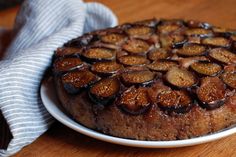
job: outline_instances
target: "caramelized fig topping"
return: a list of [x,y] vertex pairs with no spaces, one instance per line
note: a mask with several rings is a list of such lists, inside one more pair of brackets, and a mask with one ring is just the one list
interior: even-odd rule
[[82,71],[77,70],[75,71],[69,72],[64,75],[63,75],[61,79],[63,84],[66,91],[71,94],[75,94],[81,91],[81,89],[87,88],[90,85],[95,82],[99,80],[99,78],[95,75],[89,71],[87,70],[80,70]]
[[230,46],[230,42],[229,40],[222,37],[212,37],[210,38],[205,38],[202,40],[202,44],[211,46],[224,47],[228,47]]
[[154,78],[155,78],[155,74],[147,70],[143,70],[141,71],[133,71],[124,73],[121,75],[122,79],[126,85],[141,85],[145,86],[153,82]]
[[118,58],[119,62],[123,64],[124,65],[128,66],[141,65],[148,64],[149,62],[149,61],[146,57],[137,55],[124,55],[126,56],[122,56]]
[[121,65],[114,61],[107,61],[105,62],[96,62],[96,63],[92,65],[91,70],[96,73],[104,75],[110,75],[114,74],[120,70],[121,68],[122,70],[122,65]]
[[181,35],[171,34],[163,34],[165,35],[161,35],[160,38],[161,46],[164,48],[178,48],[183,46],[183,45],[186,41],[185,37]]
[[106,61],[113,60],[115,57],[115,51],[111,49],[105,48],[101,48],[97,47],[99,48],[91,48],[87,50],[82,53],[82,56],[88,60],[89,61],[104,61],[108,60]]
[[148,58],[151,60],[155,61],[156,60],[163,59],[167,59],[170,55],[170,54],[167,50],[162,48],[157,48],[159,49],[155,49],[149,52],[148,53]]
[[158,100],[158,104],[161,109],[171,112],[182,113],[188,112],[192,105],[192,101],[191,98],[186,91],[181,91],[165,90],[160,93],[157,98]]
[[179,49],[178,51],[177,49],[177,54],[183,56],[188,56],[186,57],[194,56],[203,55],[205,53],[206,49],[204,46],[196,44],[187,44],[182,47],[184,48]]
[[107,78],[99,81],[92,86],[89,91],[89,95],[90,99],[94,102],[102,105],[106,105],[112,102],[116,97],[119,92],[120,88],[120,82],[115,78]]
[[214,76],[218,74],[222,69],[223,68],[219,65],[215,63],[213,63],[206,61],[199,61],[197,62],[196,62],[192,64],[191,65],[190,67],[196,72],[203,75]]
[[132,40],[128,40],[127,43],[126,42],[123,46],[123,49],[133,54],[144,54],[149,50],[150,46],[148,43],[143,40],[134,39]]
[[223,82],[217,77],[206,77],[201,80],[201,84],[199,88],[197,90],[197,95],[199,100],[201,101],[201,105],[205,108],[209,109],[213,109],[221,106],[222,105],[223,105],[225,97],[225,86]]
[[113,44],[117,44],[122,43],[125,39],[126,37],[124,35],[116,33],[110,33],[112,34],[108,34],[101,37],[101,41],[105,42],[106,43]]
[[56,56],[59,57],[70,56],[74,55],[79,54],[83,51],[82,50],[81,48],[68,47],[64,47],[66,48],[58,48],[55,53]]
[[193,28],[191,29],[187,29],[185,33],[187,36],[191,36],[202,37],[208,37],[213,36],[213,34],[211,30],[200,28]]
[[190,87],[196,84],[197,82],[197,80],[195,76],[190,72],[188,70],[176,67],[172,67],[167,73],[166,75],[166,79],[170,84],[180,88],[185,88]]
[[212,49],[209,53],[209,56],[218,61],[224,63],[228,64],[232,63],[236,63],[236,54],[233,53],[225,49],[221,48],[214,48],[216,49]]
[[61,73],[71,70],[82,67],[83,63],[79,58],[59,58],[54,62],[53,67],[53,69],[55,73]]
[[147,91],[145,88],[141,87],[139,88],[131,87],[125,91],[121,96],[120,101],[118,104],[119,107],[125,112],[132,115],[138,115],[143,113],[146,112],[149,108],[151,104],[150,105],[150,100],[149,100]]
[[173,67],[177,67],[178,65],[179,64],[175,61],[167,60],[157,60],[159,61],[154,61],[154,62],[146,66],[151,70],[163,72],[166,72],[167,71]]
[[128,28],[126,31],[128,35],[136,37],[143,36],[151,35],[153,31],[150,27],[144,26],[133,26],[135,27]]
[[234,72],[226,72],[221,75],[221,77],[224,82],[225,83],[229,86],[234,89],[236,89],[236,71]]
[[212,27],[209,23],[197,21],[191,20],[190,20],[186,22],[187,26],[191,28],[199,28],[208,29]]

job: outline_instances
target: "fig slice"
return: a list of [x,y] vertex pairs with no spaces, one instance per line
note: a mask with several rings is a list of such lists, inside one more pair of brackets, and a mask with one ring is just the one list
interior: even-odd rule
[[229,45],[231,45],[229,40],[225,38],[221,37],[212,37],[208,38],[204,38],[202,41],[202,44],[210,46],[219,47],[224,47],[226,48],[231,46]]
[[211,30],[200,28],[190,28],[192,29],[187,29],[185,33],[187,36],[203,37],[209,37],[213,36],[213,32]]
[[190,72],[186,69],[176,67],[172,67],[167,73],[166,75],[166,79],[168,82],[169,83],[174,86],[177,87],[181,88],[185,88],[190,87],[196,84],[197,82],[197,80],[193,73]]
[[90,48],[82,53],[82,57],[83,57],[88,61],[93,61],[91,62],[100,61],[106,61],[113,60],[115,57],[115,50],[110,49],[101,47],[96,47],[94,48]]
[[126,56],[122,56],[118,58],[119,62],[122,63],[122,64],[127,66],[140,65],[148,64],[149,62],[149,61],[146,57],[137,55],[124,55]]
[[89,96],[91,100],[95,103],[97,103],[101,105],[106,105],[110,104],[114,101],[116,97],[119,92],[120,88],[120,83],[117,78],[113,78],[111,77],[109,78],[103,79],[97,82],[90,88],[89,92]]
[[184,36],[176,34],[165,34],[160,36],[160,41],[163,48],[177,48],[182,47],[187,40],[186,40]]
[[132,71],[126,72],[121,75],[122,80],[124,83],[124,84],[128,86],[133,85],[139,85],[146,86],[153,82],[154,78],[155,78],[155,74],[147,70],[142,70],[138,71]]
[[131,53],[132,54],[144,54],[149,50],[150,46],[148,43],[143,40],[135,39],[131,39],[133,40],[129,40],[122,46],[124,50],[125,50]]
[[200,104],[203,108],[210,109],[214,109],[219,107],[224,104],[225,96],[225,86],[223,82],[217,77],[206,77],[201,80],[201,84],[199,88],[198,88],[196,92],[199,100],[201,101]]
[[71,56],[79,54],[83,51],[82,50],[81,48],[67,47],[63,47],[65,48],[58,48],[55,53],[55,56],[58,57]]
[[58,74],[72,70],[73,70],[77,68],[79,68],[83,66],[83,62],[79,59],[81,58],[59,58],[54,62],[53,67],[53,71],[57,74]]
[[207,61],[200,61],[196,62],[190,65],[191,69],[192,69],[199,74],[204,75],[212,76],[216,76],[218,73],[222,71],[222,67],[218,64]]
[[109,34],[108,34],[101,36],[101,41],[106,43],[113,44],[118,44],[122,43],[125,39],[126,38],[125,35],[120,34],[116,33],[111,33]]
[[175,66],[176,68],[178,65],[179,64],[175,61],[169,60],[157,60],[159,61],[154,61],[154,62],[146,66],[151,70],[162,72],[165,72],[169,70],[170,69]]
[[228,50],[227,50],[223,48],[214,48],[216,49],[212,49],[209,53],[209,56],[215,60],[219,61],[219,62],[228,64],[232,63],[236,63],[236,54],[233,53]]
[[173,90],[165,90],[161,92],[160,92],[157,98],[158,104],[159,107],[164,110],[168,112],[182,113],[186,113],[187,112],[191,109],[192,105],[192,99],[189,94],[185,91],[181,90],[177,91]]
[[176,23],[171,23],[167,24],[168,23],[160,25],[157,27],[157,31],[161,33],[162,34],[167,34],[175,32],[180,30],[183,26]]
[[63,84],[65,90],[70,94],[75,94],[81,91],[82,91],[82,89],[86,88],[93,83],[99,80],[100,78],[95,75],[89,71],[87,70],[75,70],[77,71],[72,71],[67,73],[61,77],[61,80]]
[[121,68],[122,70],[122,65],[117,63],[114,61],[106,61],[104,62],[97,62],[92,65],[91,70],[96,73],[104,75],[111,75],[117,73]]
[[166,59],[170,56],[170,52],[169,54],[168,50],[161,48],[157,48],[159,49],[153,49],[153,50],[148,52],[148,58],[153,61],[161,59]]
[[205,53],[206,49],[204,46],[196,44],[186,44],[180,49],[178,49],[176,53],[181,56],[188,56],[186,57],[194,56],[203,55]]
[[221,78],[225,84],[226,84],[230,87],[234,89],[236,89],[236,72],[224,72],[221,76]]
[[126,31],[127,34],[131,36],[137,37],[142,36],[146,36],[151,35],[153,31],[152,28],[145,26],[135,26],[128,28]]
[[193,20],[188,20],[190,21],[186,21],[187,26],[191,28],[197,28],[210,29],[212,27],[211,24],[204,22],[197,21]]
[[141,87],[140,88],[130,87],[121,95],[119,103],[117,104],[121,109],[123,111],[126,113],[133,115],[139,115],[145,113],[149,108],[151,106],[147,91],[145,88]]

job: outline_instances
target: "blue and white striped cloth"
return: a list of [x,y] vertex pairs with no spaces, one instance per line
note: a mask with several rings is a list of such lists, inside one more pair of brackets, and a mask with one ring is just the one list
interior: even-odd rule
[[[0,125],[4,125],[7,124],[12,138],[5,149],[0,148],[0,156],[9,156],[17,152],[23,147],[29,144],[47,130],[54,121],[42,104],[39,94],[39,87],[45,70],[50,66],[53,53],[56,48],[61,46],[66,42],[71,39],[81,35],[85,32],[117,25],[117,21],[116,17],[111,10],[100,4],[96,3],[85,3],[80,0],[26,0],[22,6],[17,16],[14,30],[16,35],[4,58],[4,60],[0,62],[0,110],[3,116],[0,115],[0,120],[5,119],[5,121],[0,121]],[[8,129],[0,126],[0,143],[4,141]]]

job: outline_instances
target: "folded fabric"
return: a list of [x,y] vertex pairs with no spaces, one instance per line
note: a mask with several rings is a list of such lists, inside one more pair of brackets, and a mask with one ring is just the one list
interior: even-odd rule
[[[0,123],[1,127],[0,132],[0,145],[3,145],[0,149],[0,156],[9,156],[17,152],[23,147],[29,144],[47,130],[54,121],[42,104],[39,94],[40,83],[46,69],[50,66],[53,53],[57,48],[61,46],[66,42],[89,31],[113,26],[117,25],[117,20],[113,12],[101,4],[95,3],[85,3],[80,0],[26,0],[23,4],[17,16],[14,31],[15,37],[7,51],[5,57],[0,63],[0,71],[1,75],[0,80]],[[10,140],[6,140],[6,136],[11,138]]]

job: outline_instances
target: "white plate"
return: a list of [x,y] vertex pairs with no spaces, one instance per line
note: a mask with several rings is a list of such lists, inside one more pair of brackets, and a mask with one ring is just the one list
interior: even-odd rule
[[179,147],[190,146],[204,143],[212,141],[217,140],[230,135],[236,133],[236,126],[226,129],[216,133],[195,138],[183,140],[167,141],[144,141],[127,139],[115,137],[103,134],[99,132],[92,130],[81,125],[68,116],[60,106],[60,104],[56,96],[55,91],[52,80],[48,80],[43,82],[41,86],[40,92],[43,103],[46,108],[51,115],[56,119],[65,125],[74,130],[80,133],[91,137],[100,140],[112,143],[121,145],[137,147],[150,148],[168,148]]

